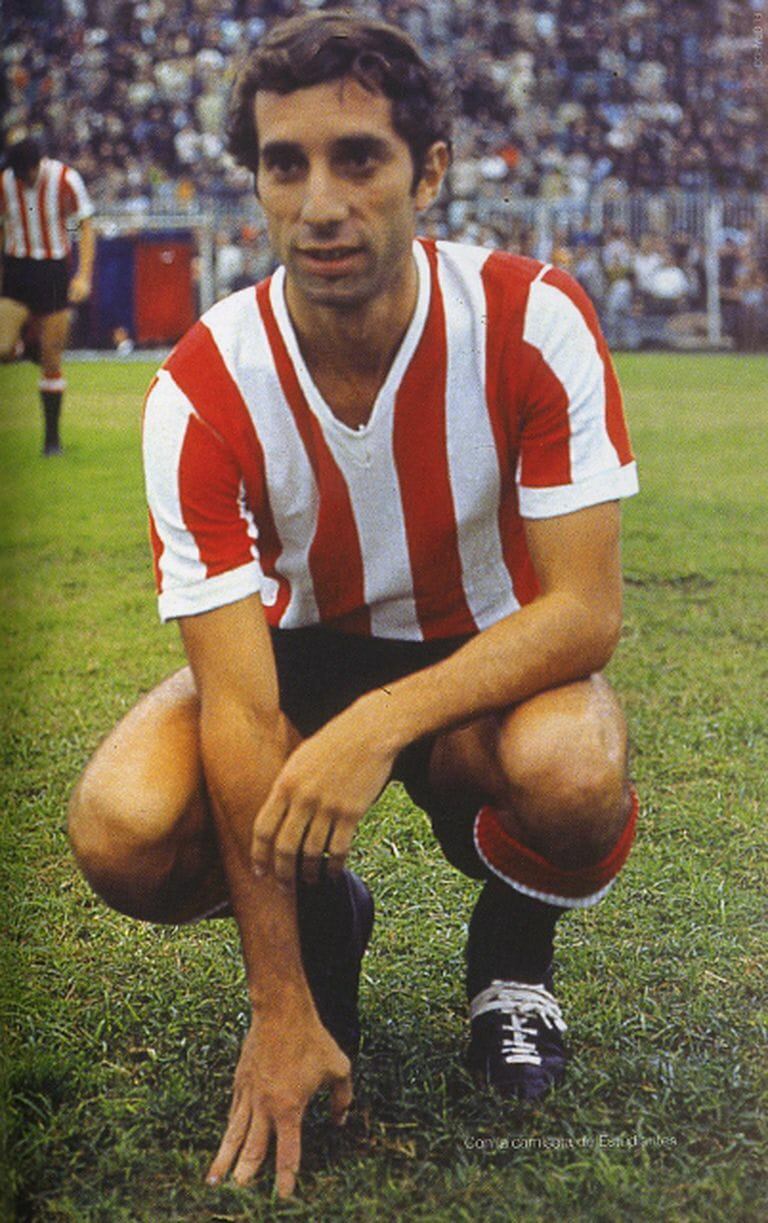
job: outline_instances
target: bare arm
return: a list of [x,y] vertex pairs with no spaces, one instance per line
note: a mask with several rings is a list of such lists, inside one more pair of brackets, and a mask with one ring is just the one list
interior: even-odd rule
[[321,846],[327,836],[335,867],[339,869],[349,850],[356,825],[388,779],[396,755],[406,744],[514,704],[544,690],[588,675],[606,665],[617,643],[621,621],[621,587],[618,504],[611,502],[552,519],[526,522],[527,542],[540,585],[540,594],[531,604],[480,633],[447,660],[363,697],[299,747],[283,767],[255,824],[252,856],[257,869],[264,869],[273,857],[277,877],[291,877],[300,840],[309,823],[306,845]]
[[215,1183],[234,1165],[235,1180],[248,1181],[263,1161],[272,1128],[277,1135],[277,1185],[281,1197],[292,1192],[299,1164],[301,1120],[308,1100],[323,1083],[332,1084],[332,1108],[338,1121],[347,1110],[352,1096],[348,1062],[320,1023],[303,972],[297,934],[294,895],[270,875],[258,880],[250,870],[249,855],[253,821],[287,755],[289,729],[279,710],[276,674],[266,621],[257,596],[179,622],[201,700],[201,745],[206,781],[216,824],[218,841],[241,938],[253,1021],[238,1064],[228,1130],[207,1176]]
[[91,293],[96,243],[94,226],[90,217],[86,217],[81,222],[79,228],[79,264],[77,274],[73,277],[69,287],[69,299],[74,305],[87,300]]

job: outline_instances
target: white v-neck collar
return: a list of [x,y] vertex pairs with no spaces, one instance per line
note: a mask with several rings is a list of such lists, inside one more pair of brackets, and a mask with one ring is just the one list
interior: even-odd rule
[[324,428],[335,429],[348,439],[364,439],[374,431],[379,420],[389,415],[393,409],[397,391],[422,335],[428,313],[430,297],[430,271],[427,256],[420,242],[414,240],[413,251],[418,277],[417,300],[411,320],[384,381],[377,395],[368,421],[360,428],[352,428],[335,416],[312,379],[301,352],[285,299],[285,269],[282,265],[273,274],[270,286],[270,301],[276,321],[294,367],[299,384],[309,406]]

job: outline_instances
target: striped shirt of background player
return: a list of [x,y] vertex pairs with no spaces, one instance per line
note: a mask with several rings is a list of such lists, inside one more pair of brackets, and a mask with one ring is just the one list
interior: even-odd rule
[[581,290],[565,274],[527,259],[447,243],[416,242],[421,287],[416,312],[366,427],[354,431],[334,418],[309,378],[284,305],[282,269],[256,290],[245,290],[217,304],[177,347],[149,393],[145,417],[145,466],[161,617],[198,613],[259,591],[271,624],[287,627],[323,622],[347,631],[418,640],[479,631],[532,599],[537,590],[520,517],[549,517],[636,492],[636,476],[615,375],[593,311]]
[[55,159],[42,158],[38,180],[32,188],[26,187],[9,168],[0,174],[0,214],[5,230],[4,250],[7,255],[20,258],[45,259],[64,259],[69,253],[71,245],[66,223],[69,218],[79,221],[93,214],[93,207],[82,179],[78,172]]

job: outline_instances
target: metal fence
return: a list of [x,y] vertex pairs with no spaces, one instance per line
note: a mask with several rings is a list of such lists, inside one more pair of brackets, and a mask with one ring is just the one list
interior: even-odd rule
[[[530,255],[563,266],[583,284],[595,302],[610,343],[619,348],[663,347],[689,349],[768,350],[768,198],[748,193],[705,194],[631,192],[619,195],[593,193],[587,200],[510,198],[491,189],[470,199],[446,197],[425,219],[425,230],[438,237],[485,244]],[[249,283],[270,271],[271,260],[263,219],[255,199],[168,211],[156,203],[140,211],[120,212],[113,208],[96,216],[98,229],[106,235],[167,230],[185,230],[195,234],[197,250],[197,293],[201,311],[242,283]]]

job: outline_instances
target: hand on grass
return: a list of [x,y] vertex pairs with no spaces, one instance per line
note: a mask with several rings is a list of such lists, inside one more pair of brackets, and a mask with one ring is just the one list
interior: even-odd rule
[[389,780],[396,752],[381,744],[381,726],[361,717],[359,706],[352,706],[299,746],[285,763],[254,823],[252,843],[252,864],[255,875],[263,875],[271,868],[282,883],[290,886],[296,877],[297,861],[300,852],[303,878],[310,883],[317,880],[325,856],[330,875],[336,875],[342,870],[358,823]]
[[[344,1125],[352,1100],[352,1083],[350,1062],[316,1018],[308,1025],[288,1025],[285,1016],[255,1017],[243,1044],[236,1072],[227,1129],[218,1152],[207,1173],[208,1184],[215,1185],[232,1169],[233,1180],[243,1185],[253,1178],[263,1163],[272,1134],[276,1136],[276,1192],[281,1199],[293,1194],[301,1158],[301,1129],[304,1112],[311,1098],[321,1086],[330,1086],[332,1118],[337,1125]],[[296,1045],[292,1049],[287,1033],[290,1029],[297,1033]]]

